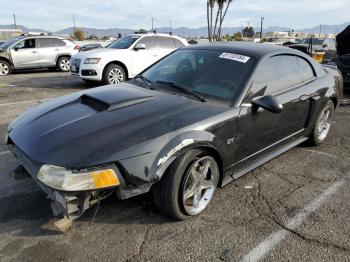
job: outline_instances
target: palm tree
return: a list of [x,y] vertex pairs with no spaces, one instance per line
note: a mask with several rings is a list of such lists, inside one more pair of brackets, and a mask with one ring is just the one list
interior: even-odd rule
[[[213,37],[213,10],[215,6],[216,0],[207,0],[207,14],[208,32],[208,38],[210,42],[214,40]],[[210,10],[210,16],[209,13],[209,8]]]
[[[220,22],[218,31],[218,35],[217,40],[219,41],[221,38],[221,34],[222,24],[226,15],[228,9],[230,5],[233,1],[234,0],[228,0],[226,6],[223,16],[222,13],[222,9],[220,12]],[[223,2],[227,2],[224,0],[223,0]]]
[[211,41],[210,28],[209,13],[209,7],[210,5],[209,0],[207,0],[207,23],[208,33],[208,37],[209,41]]
[[217,35],[216,31],[219,18],[220,14],[221,11],[219,10],[222,10],[225,0],[217,0],[218,6],[216,17],[214,29],[213,34],[213,39],[217,40],[215,39],[217,39]]

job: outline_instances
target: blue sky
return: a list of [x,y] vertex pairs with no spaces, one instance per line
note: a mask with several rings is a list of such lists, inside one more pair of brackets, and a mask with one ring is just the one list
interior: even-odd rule
[[[53,31],[72,26],[72,14],[75,14],[77,26],[84,27],[107,28],[115,27],[122,28],[144,28],[149,29],[151,25],[151,17],[155,17],[155,27],[169,26],[169,20],[172,19],[173,27],[185,26],[190,27],[199,27],[206,26],[206,0],[197,0],[193,1],[185,0],[131,0],[127,1],[115,0],[20,0],[11,1],[0,0],[0,24],[12,24],[12,14],[16,13],[17,23],[33,28],[39,28]],[[227,15],[224,26],[237,26],[246,25],[248,20],[255,27],[261,16],[265,17],[265,26],[283,26],[298,29],[315,26],[321,24],[338,24],[349,21],[350,0],[242,0],[234,0]]]

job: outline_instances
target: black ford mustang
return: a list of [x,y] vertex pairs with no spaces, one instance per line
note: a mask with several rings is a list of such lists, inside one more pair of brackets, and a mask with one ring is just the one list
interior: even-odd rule
[[151,191],[161,212],[175,219],[182,219],[201,213],[210,202],[217,187],[223,186],[306,140],[317,146],[325,140],[331,127],[333,114],[342,93],[342,78],[337,70],[319,65],[306,55],[290,48],[248,43],[197,45],[179,49],[147,69],[135,78],[121,84],[96,88],[58,98],[34,108],[21,115],[9,126],[7,143],[26,169],[51,199],[54,214],[62,214],[69,220],[77,218],[89,207],[113,193],[122,199]]

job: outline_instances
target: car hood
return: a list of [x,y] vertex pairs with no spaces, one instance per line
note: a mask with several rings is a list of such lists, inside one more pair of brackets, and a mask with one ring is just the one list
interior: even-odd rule
[[84,51],[85,52],[80,52],[73,56],[73,58],[79,59],[86,58],[94,58],[98,56],[110,56],[110,55],[123,53],[128,49],[122,49],[104,48],[97,48],[99,49],[95,49]]
[[115,156],[114,161],[133,156],[124,152],[131,152],[135,155],[145,153],[152,150],[148,148],[142,149],[146,152],[136,152],[128,150],[136,145],[169,133],[220,113],[227,109],[223,107],[213,106],[177,95],[147,89],[127,83],[122,83],[118,85],[100,87],[58,98],[33,108],[17,118],[9,127],[9,137],[16,146],[32,159],[39,162],[71,168],[81,168],[104,163],[111,155]]

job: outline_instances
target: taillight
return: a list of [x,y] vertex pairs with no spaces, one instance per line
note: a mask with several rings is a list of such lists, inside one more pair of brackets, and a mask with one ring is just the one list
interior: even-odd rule
[[78,46],[77,44],[74,48],[74,50],[79,50],[80,48],[79,44]]

